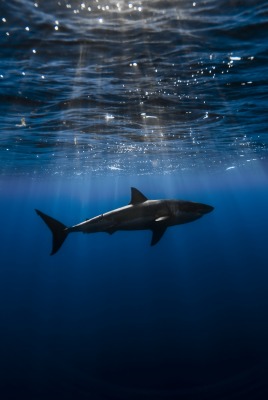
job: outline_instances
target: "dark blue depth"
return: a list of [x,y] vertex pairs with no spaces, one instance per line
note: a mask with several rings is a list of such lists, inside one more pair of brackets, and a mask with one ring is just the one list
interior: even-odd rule
[[267,358],[268,354],[267,289],[268,280],[266,248],[267,231],[267,175],[261,173],[244,175],[231,171],[220,177],[185,176],[186,180],[157,178],[133,178],[132,182],[150,197],[172,197],[207,202],[215,206],[213,213],[195,222],[169,229],[156,247],[150,247],[151,232],[118,232],[114,234],[71,234],[55,256],[49,256],[51,241],[50,232],[33,210],[38,206],[68,224],[124,204],[129,200],[129,178],[93,180],[88,188],[85,181],[45,181],[16,180],[1,182],[1,223],[2,227],[0,284],[1,312],[2,316],[0,321],[1,377],[0,386],[3,399],[23,398],[34,399],[60,398],[95,399],[265,399],[267,392]]

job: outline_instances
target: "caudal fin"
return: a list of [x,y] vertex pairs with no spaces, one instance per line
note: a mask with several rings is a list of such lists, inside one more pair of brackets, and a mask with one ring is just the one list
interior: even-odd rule
[[68,235],[68,231],[66,226],[60,222],[36,209],[36,213],[40,216],[47,225],[51,231],[53,236],[52,247],[51,255],[55,254],[60,248]]

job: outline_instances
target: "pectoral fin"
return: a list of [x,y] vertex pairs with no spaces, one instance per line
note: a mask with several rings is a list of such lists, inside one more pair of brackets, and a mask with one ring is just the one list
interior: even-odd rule
[[158,243],[160,239],[161,239],[166,230],[166,227],[156,227],[152,230],[153,236],[152,234],[151,246],[153,246]]

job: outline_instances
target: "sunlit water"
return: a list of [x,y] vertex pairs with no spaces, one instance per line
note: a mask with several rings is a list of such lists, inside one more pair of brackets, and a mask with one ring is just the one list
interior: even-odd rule
[[[267,227],[268,223],[267,104],[268,3],[264,1],[107,1],[2,1],[0,5],[0,100],[1,122],[0,155],[0,209],[1,231],[0,288],[0,399],[157,400],[238,400],[243,399],[266,400],[268,396],[268,321]],[[51,257],[51,233],[33,210],[37,208],[70,226],[86,219],[129,203],[131,186],[137,187],[150,199],[165,198],[185,199],[209,204],[215,207],[213,212],[190,224],[169,228],[159,243],[151,248],[151,231],[70,235],[58,253]]]
[[2,130],[1,149],[1,173],[84,174],[91,172],[104,173],[111,171],[143,173],[173,172],[204,165],[209,168],[239,165],[267,157],[266,129],[267,125],[266,101],[267,95],[267,2],[211,1],[94,1],[90,2],[66,1],[53,2],[15,1],[1,1],[1,58],[0,65]]

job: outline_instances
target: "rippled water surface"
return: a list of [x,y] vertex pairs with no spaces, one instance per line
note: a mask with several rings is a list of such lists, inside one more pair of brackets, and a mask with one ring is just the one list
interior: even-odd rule
[[211,0],[194,2],[185,0],[171,1],[62,1],[2,1],[0,7],[0,35],[1,45],[0,78],[1,120],[0,165],[2,174],[84,174],[90,172],[106,173],[112,171],[143,173],[167,172],[203,166],[207,168],[226,168],[267,158],[267,55],[268,3],[264,1],[243,1]]

